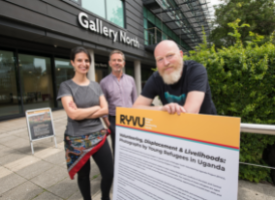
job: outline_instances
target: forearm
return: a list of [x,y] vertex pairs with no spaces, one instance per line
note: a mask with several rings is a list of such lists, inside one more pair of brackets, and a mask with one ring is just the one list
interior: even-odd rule
[[93,119],[101,117],[108,114],[108,107],[106,107],[102,108],[99,109],[87,118],[92,119]]
[[134,105],[133,108],[141,109],[150,110],[158,110],[159,111],[163,109],[163,106],[152,106],[138,105]]
[[95,113],[100,110],[100,107],[98,106],[92,106],[94,107],[84,108],[78,108],[72,111],[71,116],[69,116],[71,119],[76,120],[81,120],[89,118],[89,116],[93,115]]
[[183,106],[186,111],[186,113],[194,114],[198,114],[200,110],[199,108],[195,107],[189,107]]

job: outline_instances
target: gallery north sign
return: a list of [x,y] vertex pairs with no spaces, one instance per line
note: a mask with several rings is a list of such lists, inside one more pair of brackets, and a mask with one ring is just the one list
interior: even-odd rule
[[116,31],[104,25],[102,20],[96,18],[95,20],[90,20],[88,15],[86,13],[80,12],[78,16],[78,19],[79,23],[82,27],[91,31],[98,34],[103,35],[106,37],[108,37],[114,41],[112,42],[116,42],[118,41],[123,43],[134,47],[139,48],[140,45],[138,39],[136,38],[132,38],[128,36],[127,37],[127,32],[120,30]]

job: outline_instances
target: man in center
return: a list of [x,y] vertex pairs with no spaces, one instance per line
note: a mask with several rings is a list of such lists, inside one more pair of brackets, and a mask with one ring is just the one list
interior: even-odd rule
[[[210,86],[209,87],[207,72],[203,65],[194,61],[183,61],[183,52],[180,50],[175,42],[171,40],[164,40],[157,45],[154,52],[155,60],[156,60],[157,72],[153,73],[146,83],[141,94],[133,105],[134,108],[139,108],[166,111],[171,114],[189,113],[216,114],[215,106],[212,100]],[[159,96],[163,106],[150,106],[155,96]]]
[[100,85],[107,101],[109,106],[109,116],[104,116],[103,119],[105,123],[111,131],[112,144],[113,148],[113,154],[115,151],[115,131],[116,111],[116,107],[131,107],[135,101],[137,97],[137,92],[135,83],[134,78],[122,72],[125,65],[125,58],[124,53],[118,50],[114,50],[110,53],[109,60],[109,65],[112,70],[110,74],[100,81]]

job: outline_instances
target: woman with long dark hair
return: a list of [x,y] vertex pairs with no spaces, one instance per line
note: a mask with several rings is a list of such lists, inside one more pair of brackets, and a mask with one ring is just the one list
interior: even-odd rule
[[59,90],[57,99],[61,99],[62,104],[68,116],[68,122],[65,133],[64,139],[67,165],[69,174],[72,180],[77,172],[78,176],[78,185],[84,200],[91,200],[90,173],[90,156],[92,156],[99,168],[102,178],[101,184],[102,200],[110,200],[109,194],[113,178],[113,161],[111,151],[108,143],[106,139],[108,131],[104,129],[99,117],[108,114],[108,105],[98,83],[91,81],[86,77],[90,67],[91,59],[89,52],[84,47],[77,47],[72,49],[70,59],[75,71],[75,75],[72,79],[62,82]]

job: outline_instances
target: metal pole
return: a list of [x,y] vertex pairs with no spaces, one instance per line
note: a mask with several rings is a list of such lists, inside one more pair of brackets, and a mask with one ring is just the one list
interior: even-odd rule
[[241,123],[241,132],[253,133],[262,134],[275,135],[275,125],[258,124],[251,124],[245,123]]
[[157,38],[156,27],[155,30],[155,44],[157,44]]

